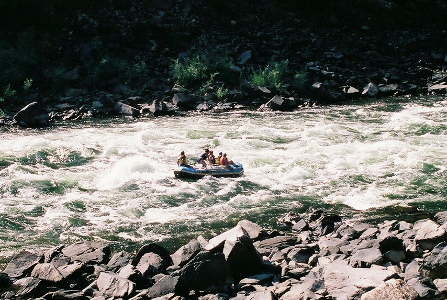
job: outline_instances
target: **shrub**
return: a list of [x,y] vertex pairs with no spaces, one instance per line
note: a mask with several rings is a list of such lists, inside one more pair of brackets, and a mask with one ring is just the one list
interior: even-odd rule
[[301,90],[303,90],[307,81],[307,73],[306,69],[303,68],[303,69],[296,73],[294,77],[293,86],[298,89]]
[[252,84],[256,86],[261,86],[273,89],[280,91],[285,88],[284,77],[287,72],[288,64],[288,60],[283,60],[285,61],[275,63],[272,65],[268,65],[253,72],[250,77]]
[[191,58],[178,59],[174,61],[171,67],[173,74],[174,81],[178,84],[184,86],[190,86],[201,85],[209,79],[210,75],[209,68],[209,64],[208,60],[206,56],[197,54],[197,55]]

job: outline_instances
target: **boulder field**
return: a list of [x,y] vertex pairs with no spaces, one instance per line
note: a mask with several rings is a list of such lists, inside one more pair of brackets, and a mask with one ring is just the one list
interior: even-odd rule
[[281,219],[290,229],[287,233],[265,229],[249,220],[242,220],[235,227],[208,240],[200,235],[172,253],[162,246],[154,243],[144,244],[136,253],[112,252],[110,246],[94,241],[82,241],[69,245],[62,245],[37,252],[23,249],[11,260],[0,274],[0,294],[2,299],[161,299],[198,299],[203,300],[220,299],[279,299],[283,300],[310,299],[445,299],[447,294],[447,212],[439,212],[431,219],[422,219],[412,223],[404,221],[390,220],[375,224],[362,223],[320,211],[315,211],[304,216],[288,215]]

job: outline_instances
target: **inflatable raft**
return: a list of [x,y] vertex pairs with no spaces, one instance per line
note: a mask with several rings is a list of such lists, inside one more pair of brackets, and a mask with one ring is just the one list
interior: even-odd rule
[[235,165],[231,165],[227,167],[221,166],[214,166],[206,168],[202,168],[191,166],[185,167],[187,166],[179,167],[173,171],[176,178],[198,179],[208,175],[216,177],[238,177],[244,174],[244,170],[242,164],[236,163]]

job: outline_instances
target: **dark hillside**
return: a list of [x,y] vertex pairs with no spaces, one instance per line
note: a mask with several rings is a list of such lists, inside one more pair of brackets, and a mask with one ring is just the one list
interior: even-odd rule
[[[0,62],[3,70],[0,76],[0,108],[10,114],[31,101],[40,100],[52,104],[70,100],[72,105],[89,109],[89,104],[83,102],[87,96],[99,97],[103,94],[113,94],[112,103],[132,97],[144,97],[136,106],[155,100],[170,101],[174,84],[183,82],[180,90],[194,97],[198,102],[211,100],[215,103],[241,102],[242,98],[259,98],[259,103],[265,103],[272,94],[329,103],[339,103],[357,98],[370,82],[381,89],[372,96],[428,93],[429,86],[443,81],[447,62],[447,5],[442,1],[387,1],[383,0],[323,1],[298,0],[276,1],[224,1],[188,0],[166,1],[155,0],[137,1],[111,0],[94,1],[18,0],[10,1],[0,0],[0,9],[4,13],[0,21]],[[195,58],[207,71],[191,81],[190,69],[179,75],[173,65],[178,57],[177,67],[183,67]],[[257,97],[256,86],[266,86],[272,93]],[[243,61],[240,57],[245,51],[247,55]]]

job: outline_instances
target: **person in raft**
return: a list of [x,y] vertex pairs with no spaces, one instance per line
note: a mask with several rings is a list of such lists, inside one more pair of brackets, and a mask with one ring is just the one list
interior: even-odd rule
[[209,151],[208,149],[204,149],[204,153],[198,158],[197,162],[201,164],[204,169],[206,167],[206,163],[208,159]]
[[181,151],[180,156],[178,158],[177,162],[178,166],[186,167],[190,167],[191,166],[187,163],[187,159],[184,151]]
[[230,166],[236,166],[236,165],[232,160],[228,160],[227,155],[225,152],[220,160],[220,164],[225,167],[230,168]]
[[215,164],[220,165],[220,162],[222,158],[222,152],[219,152],[218,156],[215,158]]
[[208,163],[210,166],[214,165],[216,160],[212,150],[210,150],[208,156]]

